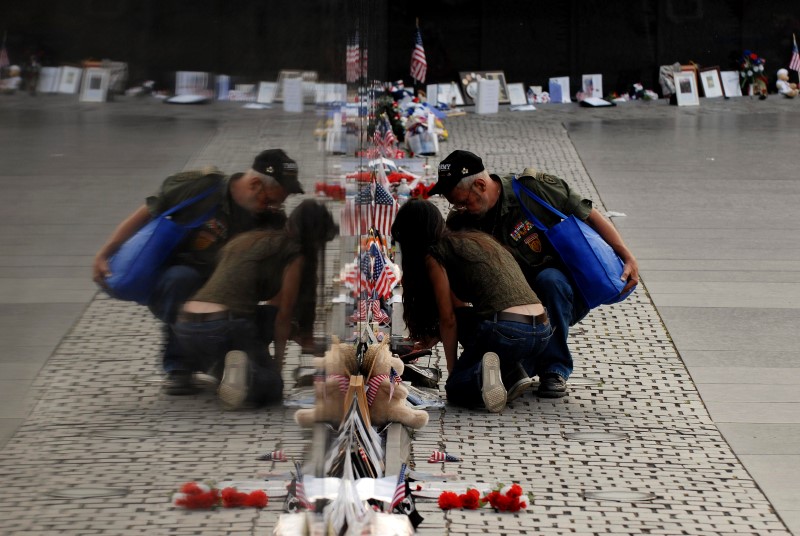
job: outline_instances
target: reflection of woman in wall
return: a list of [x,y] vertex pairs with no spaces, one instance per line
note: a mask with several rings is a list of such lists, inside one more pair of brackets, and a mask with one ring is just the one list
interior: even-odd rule
[[[310,334],[314,320],[318,258],[320,249],[339,232],[329,211],[317,201],[305,200],[292,212],[283,229],[254,230],[238,235],[221,250],[216,268],[208,281],[184,306],[172,328],[185,351],[181,355],[192,356],[192,362],[183,364],[186,371],[218,371],[224,362],[224,371],[218,397],[226,409],[237,409],[247,402],[258,405],[279,401],[282,396],[281,368],[287,341],[290,336],[293,316],[299,320],[301,336]],[[268,346],[274,339],[275,357],[269,355]],[[258,305],[265,300],[279,305],[275,307]]]

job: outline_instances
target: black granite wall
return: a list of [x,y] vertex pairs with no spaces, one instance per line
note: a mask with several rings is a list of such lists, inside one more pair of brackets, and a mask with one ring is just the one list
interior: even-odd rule
[[0,7],[0,31],[7,31],[7,47],[13,63],[23,64],[32,52],[39,55],[44,66],[106,58],[128,62],[132,82],[153,78],[167,84],[174,70],[198,70],[229,74],[242,81],[274,80],[281,69],[318,70],[322,79],[333,81],[344,79],[344,44],[358,22],[361,41],[369,45],[370,75],[382,80],[409,79],[408,71],[415,21],[419,19],[429,65],[428,82],[456,80],[460,70],[505,70],[507,81],[546,85],[548,77],[570,75],[576,88],[582,73],[603,73],[605,90],[623,90],[636,81],[656,90],[659,64],[695,61],[702,65],[728,68],[745,47],[767,58],[767,72],[773,80],[775,71],[789,62],[792,30],[800,33],[800,4],[787,0],[765,3],[746,0],[651,0],[606,2],[489,0],[409,0],[401,3],[378,0],[81,0],[58,2],[45,0],[3,0]]

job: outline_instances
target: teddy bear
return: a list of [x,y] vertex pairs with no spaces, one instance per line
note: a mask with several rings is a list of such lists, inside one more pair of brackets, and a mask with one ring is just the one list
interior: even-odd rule
[[797,84],[793,83],[789,83],[789,74],[787,69],[782,68],[777,71],[777,76],[776,87],[779,93],[788,98],[793,98],[797,96],[798,92]]
[[[369,346],[362,367],[362,371],[367,379],[367,399],[370,405],[370,417],[373,426],[380,427],[390,422],[397,422],[413,429],[420,429],[428,423],[429,416],[426,411],[414,409],[407,404],[408,388],[399,381],[404,369],[403,361],[391,353],[388,337],[380,343]],[[396,373],[396,377],[391,374],[392,368]]]
[[348,387],[350,376],[357,373],[356,358],[356,349],[353,344],[341,343],[335,338],[332,345],[322,358],[318,357],[313,359],[314,367],[325,372],[325,381],[314,381],[316,401],[314,408],[300,409],[295,413],[295,420],[301,427],[311,427],[316,422],[330,422],[338,425],[342,419],[344,411],[344,397]]
[[[360,369],[356,365],[356,348],[351,344],[335,342],[323,358],[315,358],[315,367],[324,368],[326,374],[325,381],[315,383],[316,396],[317,402],[314,408],[300,409],[295,414],[295,420],[300,426],[310,427],[316,422],[329,422],[338,425],[344,416],[344,397],[348,390],[350,375],[361,373],[364,377],[371,424],[379,427],[391,422],[397,422],[414,429],[422,428],[427,424],[429,416],[426,411],[413,409],[405,402],[409,390],[398,381],[404,369],[402,359],[392,355],[387,339],[382,343],[369,345]],[[397,374],[393,377],[391,372],[392,368]],[[390,382],[394,383],[393,390]]]

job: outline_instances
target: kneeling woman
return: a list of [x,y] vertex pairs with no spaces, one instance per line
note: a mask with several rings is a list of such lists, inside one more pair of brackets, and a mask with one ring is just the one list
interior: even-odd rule
[[[282,398],[281,370],[287,341],[290,335],[293,317],[298,316],[308,329],[313,325],[318,257],[320,249],[338,234],[338,229],[327,209],[316,201],[304,200],[290,215],[283,229],[249,231],[234,238],[221,251],[216,268],[208,281],[183,307],[173,328],[184,351],[194,362],[186,364],[189,370],[218,370],[224,358],[224,371],[217,395],[226,409],[238,409],[246,402],[257,405],[276,402]],[[276,317],[265,319],[257,314],[258,304],[264,300],[278,305]],[[273,360],[267,348],[273,337],[275,354]]]
[[[444,348],[449,376],[446,384],[447,398],[452,403],[467,407],[485,406],[489,411],[500,412],[507,403],[520,395],[533,384],[524,369],[531,370],[536,357],[545,348],[552,331],[543,306],[529,286],[512,255],[488,234],[472,231],[449,232],[440,211],[429,201],[414,200],[406,203],[399,211],[392,228],[392,236],[400,245],[401,253],[404,318],[413,339],[431,345],[440,339]],[[456,309],[471,314],[458,314],[459,318],[473,319],[468,326],[458,325]],[[459,339],[465,350],[457,357]],[[470,303],[470,309],[461,309]]]

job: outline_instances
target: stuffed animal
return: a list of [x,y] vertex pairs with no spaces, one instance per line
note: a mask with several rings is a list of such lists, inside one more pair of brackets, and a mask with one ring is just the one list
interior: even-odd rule
[[[356,370],[356,351],[352,344],[334,342],[332,347],[323,358],[316,358],[314,364],[319,368],[324,368],[326,374],[325,382],[315,382],[316,398],[317,402],[314,408],[298,410],[295,414],[295,420],[300,426],[310,427],[316,422],[328,422],[338,425],[344,416],[344,397],[348,389],[350,375],[361,372],[365,379],[364,383],[367,389],[366,396],[369,406],[371,425],[380,427],[389,422],[397,422],[418,430],[426,425],[429,417],[426,411],[413,409],[405,402],[409,391],[398,380],[404,369],[403,361],[392,355],[387,339],[382,343],[372,345],[368,348],[360,370]],[[390,372],[395,369],[395,376]]]
[[339,343],[338,340],[334,340],[330,350],[328,350],[322,358],[314,358],[313,365],[318,369],[325,370],[325,381],[315,381],[315,387],[316,403],[314,408],[300,409],[295,413],[295,420],[301,427],[311,427],[316,422],[329,422],[338,426],[342,419],[344,412],[344,397],[349,385],[350,374],[357,374],[356,359],[356,350],[353,344]]
[[[404,364],[400,358],[392,355],[387,336],[382,343],[371,345],[367,351],[362,369],[368,377],[367,384],[367,398],[370,403],[370,416],[373,426],[380,427],[390,422],[397,422],[414,429],[419,429],[425,426],[428,422],[429,417],[427,411],[414,409],[407,404],[408,389],[399,381],[404,369]],[[392,368],[396,373],[396,377],[391,374]]]
[[777,71],[777,76],[776,87],[779,93],[788,98],[795,98],[798,94],[798,88],[796,83],[789,83],[789,77],[788,70],[783,68]]

